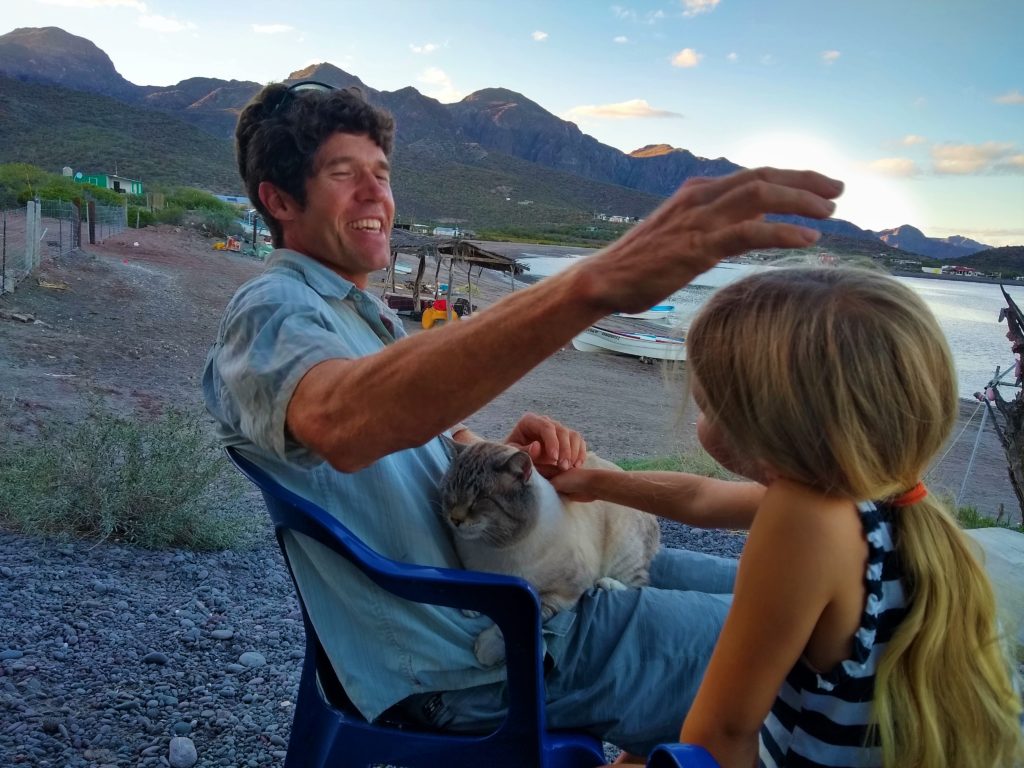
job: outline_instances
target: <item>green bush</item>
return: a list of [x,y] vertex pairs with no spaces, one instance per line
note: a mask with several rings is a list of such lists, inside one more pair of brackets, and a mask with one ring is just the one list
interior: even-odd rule
[[201,211],[196,214],[196,224],[210,234],[221,237],[225,237],[231,235],[238,236],[242,234],[242,229],[234,212],[218,211]]
[[160,210],[154,212],[154,219],[159,223],[178,225],[182,224],[185,218],[186,210],[178,206],[168,206]]
[[141,228],[150,226],[156,223],[157,219],[154,213],[144,207],[129,206],[127,213],[127,223],[130,228]]
[[223,512],[218,504],[238,497],[242,481],[219,454],[196,416],[175,409],[152,421],[126,419],[96,407],[82,424],[43,428],[38,440],[18,446],[7,440],[0,451],[0,521],[29,534],[63,535],[136,544],[148,548],[179,546],[200,549],[221,549],[248,545],[254,531],[254,520],[237,512]]

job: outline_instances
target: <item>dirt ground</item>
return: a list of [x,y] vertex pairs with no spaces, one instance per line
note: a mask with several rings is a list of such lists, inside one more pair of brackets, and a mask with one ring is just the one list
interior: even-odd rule
[[[98,396],[111,408],[145,417],[171,406],[201,406],[199,382],[207,349],[215,336],[221,312],[237,286],[260,271],[263,264],[248,257],[212,250],[212,240],[186,228],[164,227],[129,230],[83,252],[45,260],[39,271],[21,283],[15,292],[0,296],[0,426],[6,439],[30,439],[40,423],[79,419]],[[523,410],[544,412],[580,430],[602,455],[615,459],[669,454],[695,445],[692,408],[679,415],[681,386],[658,368],[630,358],[580,352],[568,345],[467,421],[479,434],[500,439]],[[1004,505],[1016,521],[1021,514],[1008,479],[1005,459],[990,422],[980,439],[972,472],[966,471],[982,417],[975,404],[965,400],[949,451],[928,474],[928,484],[956,495],[967,477],[963,501],[992,516]],[[480,306],[508,291],[507,279],[482,276]],[[411,332],[421,332],[417,324],[406,322]]]

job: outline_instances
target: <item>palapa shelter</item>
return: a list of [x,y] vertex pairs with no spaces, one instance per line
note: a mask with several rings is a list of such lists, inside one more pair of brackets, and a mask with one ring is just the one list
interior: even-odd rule
[[412,289],[415,311],[421,311],[420,294],[427,256],[433,256],[436,263],[434,280],[435,294],[441,268],[447,261],[448,273],[446,298],[450,304],[453,287],[454,267],[456,262],[466,266],[468,292],[472,297],[472,267],[479,267],[478,277],[484,268],[498,270],[513,276],[524,272],[525,268],[513,258],[485,248],[482,242],[414,233],[406,229],[394,228],[391,234],[391,264],[385,279],[385,292],[389,284],[392,292],[396,290],[395,282],[396,264],[399,253],[418,257],[418,266]]

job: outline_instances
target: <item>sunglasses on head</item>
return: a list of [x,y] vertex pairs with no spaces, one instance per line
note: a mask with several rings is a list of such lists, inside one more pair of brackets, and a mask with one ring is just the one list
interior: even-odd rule
[[304,92],[313,91],[326,92],[336,90],[333,86],[317,81],[308,80],[298,82],[290,86],[272,111],[272,114],[285,110],[295,98]]

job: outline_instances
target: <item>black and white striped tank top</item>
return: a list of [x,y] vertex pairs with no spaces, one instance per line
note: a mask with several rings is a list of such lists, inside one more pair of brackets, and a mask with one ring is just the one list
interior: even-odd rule
[[830,768],[873,768],[881,765],[881,751],[878,742],[866,743],[873,698],[876,668],[889,640],[905,614],[905,597],[901,570],[894,549],[891,508],[865,501],[858,506],[869,549],[865,581],[867,596],[860,626],[855,636],[852,656],[826,673],[815,672],[802,659],[788,675],[760,732],[759,765],[765,768],[807,768],[823,766]]

